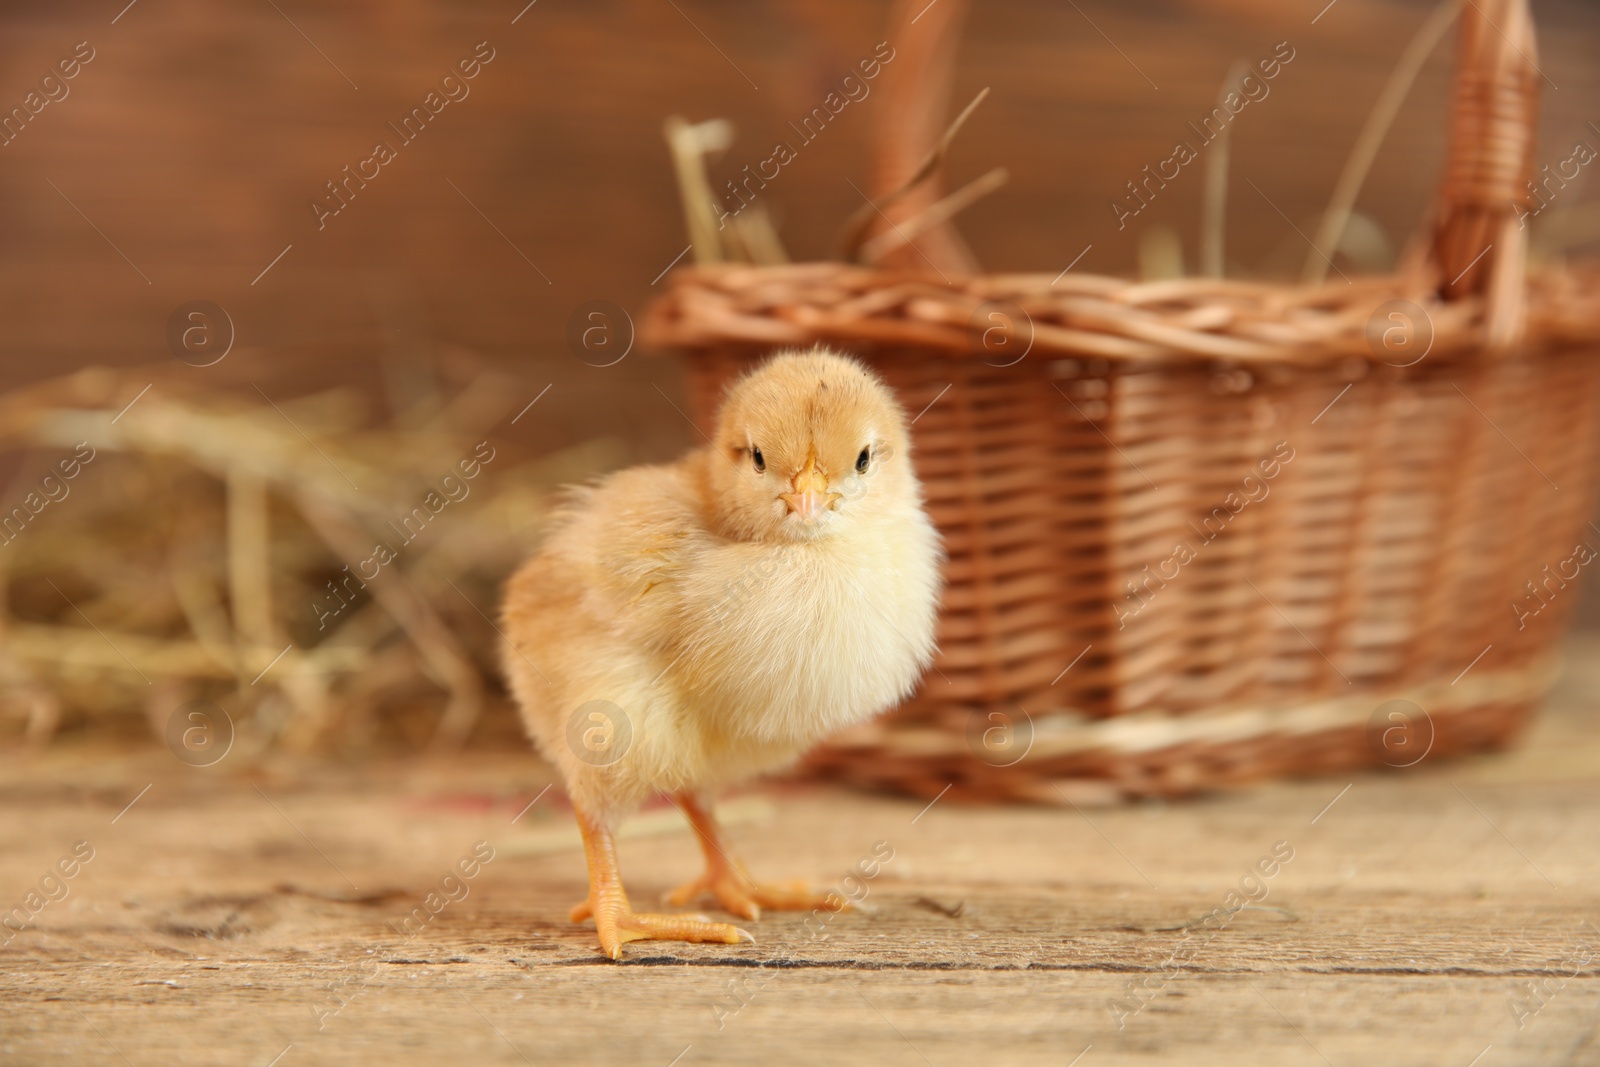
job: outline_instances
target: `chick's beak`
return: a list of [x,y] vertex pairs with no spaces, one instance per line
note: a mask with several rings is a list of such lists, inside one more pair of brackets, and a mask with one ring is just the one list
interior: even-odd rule
[[834,502],[842,498],[842,494],[829,491],[827,479],[817,466],[814,456],[808,458],[807,465],[792,478],[792,492],[780,494],[790,510],[809,525],[814,524],[820,515],[831,508]]

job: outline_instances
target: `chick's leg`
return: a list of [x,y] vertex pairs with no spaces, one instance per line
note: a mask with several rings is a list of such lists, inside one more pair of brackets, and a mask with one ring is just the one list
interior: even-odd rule
[[822,908],[833,911],[848,910],[848,903],[835,893],[819,894],[810,890],[803,881],[774,884],[755,883],[741,864],[729,854],[713,815],[699,798],[689,793],[677,794],[676,802],[694,828],[706,860],[706,874],[682,886],[669,895],[668,902],[680,907],[710,893],[727,912],[748,919],[759,919],[762,907],[777,910],[811,910]]
[[742,940],[755,941],[750,934],[730,924],[714,923],[692,916],[637,913],[632,910],[622,885],[613,834],[610,829],[580,811],[577,816],[585,848],[589,877],[589,897],[572,910],[573,922],[592,915],[595,920],[602,950],[613,960],[620,958],[623,944],[630,941],[650,939],[737,944]]

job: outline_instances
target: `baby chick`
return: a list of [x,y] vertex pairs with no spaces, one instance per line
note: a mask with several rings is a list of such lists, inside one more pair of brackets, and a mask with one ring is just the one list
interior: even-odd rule
[[909,694],[932,658],[942,552],[911,466],[907,418],[888,389],[863,365],[820,348],[777,355],[729,387],[711,442],[672,464],[625,469],[577,493],[557,517],[545,545],[509,580],[504,608],[505,668],[530,734],[564,776],[586,848],[590,894],[572,912],[573,922],[593,916],[603,952],[616,960],[625,941],[648,939],[736,943],[750,934],[704,917],[633,912],[621,882],[613,834],[622,819],[656,791],[671,797],[693,824],[705,857],[706,874],[669,897],[678,906],[708,894],[734,916],[757,919],[762,909],[811,909],[825,900],[799,884],[757,885],[731,857],[710,812],[711,797],[731,784],[791,763],[828,733],[883,712]]

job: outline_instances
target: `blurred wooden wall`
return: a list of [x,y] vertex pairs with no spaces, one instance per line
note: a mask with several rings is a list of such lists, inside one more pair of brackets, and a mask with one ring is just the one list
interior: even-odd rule
[[[370,373],[375,355],[468,348],[557,386],[546,412],[519,427],[542,445],[615,432],[645,455],[670,454],[695,437],[655,389],[677,396],[675,368],[637,355],[601,371],[565,352],[564,323],[579,303],[602,297],[637,310],[657,276],[687,244],[660,127],[666,115],[732,118],[739,137],[719,166],[721,179],[762,158],[884,36],[885,0],[785,0],[759,5],[704,0],[500,0],[490,3],[360,0],[325,5],[299,0],[97,0],[0,9],[0,107],[18,106],[57,61],[88,40],[96,56],[0,155],[0,376],[10,385],[94,363],[170,365],[164,328],[174,306],[201,297],[225,306],[237,326],[238,346],[222,365],[184,372],[221,381],[354,380]],[[961,217],[962,231],[987,268],[1057,272],[1092,243],[1078,270],[1113,273],[1134,270],[1140,234],[1158,224],[1180,233],[1192,269],[1201,177],[1194,166],[1127,230],[1117,232],[1106,202],[1208,110],[1231,62],[1261,58],[1286,39],[1297,56],[1236,124],[1228,258],[1248,269],[1299,263],[1305,244],[1245,178],[1307,231],[1396,56],[1432,5],[1418,0],[1339,0],[1312,24],[1326,0],[1151,0],[1145,3],[978,0],[968,21],[956,99],[992,85],[993,94],[964,132],[949,166],[952,182],[1004,165],[1013,181]],[[868,171],[873,98],[842,114],[764,193],[795,258],[828,256]],[[1452,45],[1431,61],[1374,171],[1360,206],[1399,241],[1425,210],[1439,170]],[[1560,158],[1600,113],[1600,10],[1579,0],[1540,0],[1547,105],[1541,158]],[[496,58],[321,231],[308,202],[357,160],[482,40]]]

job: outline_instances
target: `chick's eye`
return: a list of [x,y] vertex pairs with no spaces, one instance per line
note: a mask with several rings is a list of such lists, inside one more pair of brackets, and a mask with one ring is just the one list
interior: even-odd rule
[[765,471],[765,464],[764,457],[759,447],[752,446],[751,453],[754,468],[759,474]]
[[870,447],[862,449],[856,460],[855,467],[858,473],[865,473],[869,467],[870,459]]

